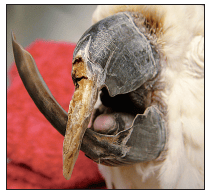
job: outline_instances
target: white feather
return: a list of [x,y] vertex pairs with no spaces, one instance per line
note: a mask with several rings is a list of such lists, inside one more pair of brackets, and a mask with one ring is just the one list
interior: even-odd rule
[[93,22],[96,22],[108,16],[121,11],[130,11],[142,13],[144,17],[148,18],[152,15],[156,22],[160,23],[161,30],[156,31],[157,38],[157,42],[160,46],[160,50],[166,59],[161,62],[163,67],[161,82],[162,81],[166,84],[161,97],[167,106],[167,123],[168,139],[166,147],[165,160],[157,160],[150,162],[121,167],[115,167],[99,166],[100,171],[105,178],[106,182],[108,188],[141,188],[204,188],[204,6],[184,5],[116,5],[102,5],[97,7],[93,15]]

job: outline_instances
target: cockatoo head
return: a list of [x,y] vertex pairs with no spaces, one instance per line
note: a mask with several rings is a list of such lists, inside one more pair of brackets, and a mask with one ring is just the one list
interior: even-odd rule
[[[15,59],[19,73],[29,93],[40,110],[52,124],[61,134],[65,135],[63,151],[63,158],[64,166],[63,171],[66,179],[70,178],[76,160],[80,149],[84,151],[87,156],[98,163],[113,166],[129,164],[153,160],[159,156],[165,145],[166,137],[165,124],[164,120],[166,107],[160,99],[159,94],[163,86],[159,81],[161,70],[161,62],[163,58],[156,43],[156,37],[150,35],[152,31],[148,29],[148,26],[140,25],[136,22],[138,17],[142,18],[142,15],[128,12],[121,12],[108,17],[98,22],[89,28],[83,35],[78,42],[74,51],[72,71],[72,76],[75,86],[75,92],[70,103],[68,116],[52,96],[35,66],[33,58],[18,44],[13,35],[13,44]],[[28,83],[39,83],[36,88],[41,88],[36,93],[40,92],[41,96],[35,98],[35,89]],[[94,108],[100,93],[102,105],[96,109]],[[28,72],[28,69],[34,69],[32,78]],[[99,129],[97,124],[101,123],[105,131]],[[42,102],[49,102],[48,106],[44,106]],[[89,124],[92,129],[87,129]],[[37,79],[33,81],[37,74]]]

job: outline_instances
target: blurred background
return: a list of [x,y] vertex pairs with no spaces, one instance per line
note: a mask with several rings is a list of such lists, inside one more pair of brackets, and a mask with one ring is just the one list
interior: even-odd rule
[[[11,31],[14,31],[17,40],[24,48],[37,39],[53,40],[57,41],[61,41],[72,42],[76,43],[84,32],[92,25],[92,15],[97,6],[98,5],[7,5],[7,72],[14,59],[12,49],[11,35]],[[10,82],[7,77],[7,88]]]

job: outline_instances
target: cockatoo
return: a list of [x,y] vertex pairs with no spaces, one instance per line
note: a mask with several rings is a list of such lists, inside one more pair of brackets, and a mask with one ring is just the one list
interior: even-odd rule
[[66,179],[70,179],[72,171],[80,149],[90,158],[99,164],[99,169],[105,179],[107,188],[137,189],[162,188],[204,188],[204,7],[195,5],[102,5],[97,7],[93,15],[93,24],[81,37],[74,51],[73,59],[72,76],[75,86],[75,92],[70,103],[69,112],[65,112],[62,107],[58,104],[45,84],[30,54],[21,47],[13,35],[13,47],[17,68],[27,90],[39,109],[58,131],[65,136],[63,151],[63,174]]

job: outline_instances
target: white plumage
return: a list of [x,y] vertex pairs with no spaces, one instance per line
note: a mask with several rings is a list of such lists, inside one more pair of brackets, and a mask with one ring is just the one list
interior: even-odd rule
[[164,60],[161,60],[162,66],[161,82],[165,83],[165,88],[160,96],[167,107],[167,116],[166,120],[168,133],[167,138],[166,149],[160,158],[154,161],[127,166],[119,167],[110,167],[99,165],[100,170],[105,179],[108,188],[191,188],[204,188],[204,7],[191,5],[136,5],[103,5],[97,7],[93,15],[93,21],[94,23],[110,15],[123,11],[131,11],[141,13],[149,22],[152,32],[156,37],[156,42],[160,51],[164,56]]

